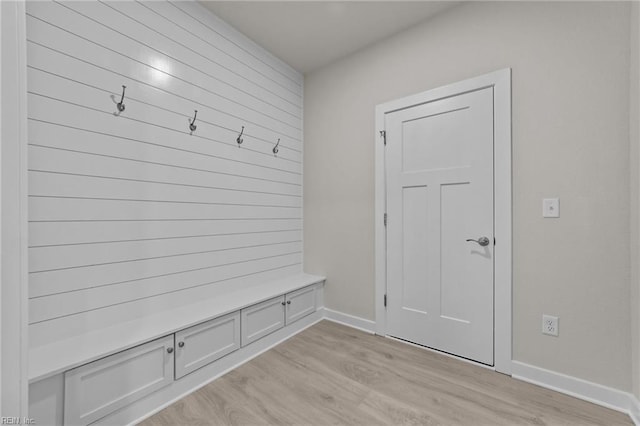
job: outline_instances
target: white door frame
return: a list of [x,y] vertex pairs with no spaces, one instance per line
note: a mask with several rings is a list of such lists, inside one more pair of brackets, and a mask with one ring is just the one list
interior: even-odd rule
[[386,336],[386,315],[384,300],[386,289],[386,228],[384,222],[384,215],[386,211],[385,142],[381,132],[385,130],[385,114],[446,98],[485,88],[492,87],[494,95],[494,224],[496,243],[494,253],[494,367],[496,371],[511,375],[512,347],[512,234],[511,153],[511,69],[507,68],[403,98],[377,105],[375,113],[376,136],[375,145],[375,270],[376,334]]

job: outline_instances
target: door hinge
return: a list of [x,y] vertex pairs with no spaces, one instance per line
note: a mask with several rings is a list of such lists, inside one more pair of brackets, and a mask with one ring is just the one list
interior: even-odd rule
[[387,294],[384,294],[383,303],[384,303],[384,307],[387,307]]
[[386,147],[387,142],[386,137],[386,132],[387,131],[383,130],[379,132],[381,137],[383,138],[383,142]]
[[384,225],[386,228],[387,224],[387,213],[384,213]]

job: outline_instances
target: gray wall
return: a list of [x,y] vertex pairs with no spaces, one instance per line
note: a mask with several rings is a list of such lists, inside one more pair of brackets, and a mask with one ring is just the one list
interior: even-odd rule
[[639,274],[640,258],[640,211],[639,207],[640,193],[640,113],[639,105],[640,95],[640,3],[634,2],[632,6],[631,20],[630,57],[630,135],[630,152],[631,172],[630,177],[631,223],[631,291],[632,295],[631,299],[632,354],[632,369],[633,393],[640,398],[640,278]]
[[[505,67],[513,68],[514,359],[623,390],[631,390],[630,261],[629,73],[630,7],[629,3],[482,3],[461,4],[429,21],[306,76],[304,113],[305,271],[327,275],[326,307],[366,319],[374,319],[374,162],[374,105]],[[541,219],[541,198],[556,196],[561,198],[561,219]],[[560,316],[560,336],[556,338],[541,335],[542,313]]]

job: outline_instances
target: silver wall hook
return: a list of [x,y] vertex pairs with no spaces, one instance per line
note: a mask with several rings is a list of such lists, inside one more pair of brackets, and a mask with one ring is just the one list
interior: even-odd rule
[[280,142],[280,138],[278,138],[278,140],[276,144],[272,150],[272,151],[275,157],[279,151],[278,148]]
[[123,112],[125,109],[125,105],[123,102],[124,99],[126,86],[124,85],[122,85],[122,94],[120,102],[117,105],[118,110],[119,112]]
[[244,127],[243,125],[241,131],[236,140],[236,141],[239,147],[243,142],[243,138],[242,137],[244,129]]
[[194,116],[192,121],[190,121],[189,127],[191,131],[192,132],[196,130],[197,128],[197,126],[195,124],[196,119],[198,110],[193,110],[195,111]]

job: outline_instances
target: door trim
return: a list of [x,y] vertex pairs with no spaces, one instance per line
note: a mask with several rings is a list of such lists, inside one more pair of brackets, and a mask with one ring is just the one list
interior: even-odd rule
[[494,369],[499,372],[510,375],[512,368],[512,192],[511,155],[511,69],[507,68],[392,101],[377,105],[375,114],[375,285],[376,320],[375,331],[378,335],[386,336],[386,309],[384,305],[384,296],[386,292],[386,228],[384,222],[386,206],[385,147],[380,132],[385,130],[385,115],[403,109],[485,88],[492,87],[494,95],[494,224],[496,243],[494,250]]

